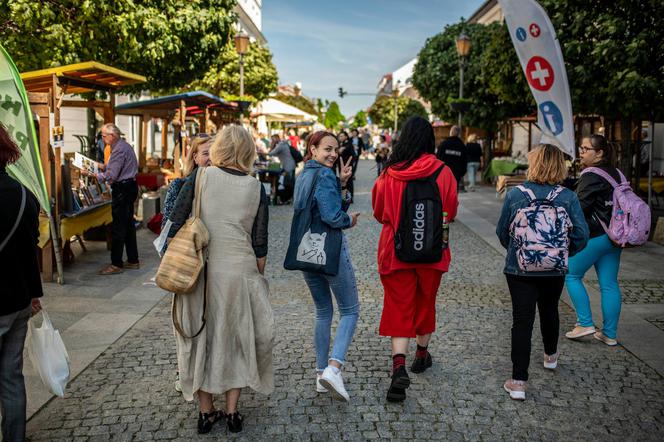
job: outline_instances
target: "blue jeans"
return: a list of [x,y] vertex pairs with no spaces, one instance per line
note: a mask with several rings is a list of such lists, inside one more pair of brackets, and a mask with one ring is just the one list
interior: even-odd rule
[[469,162],[467,165],[467,171],[469,183],[469,187],[475,187],[476,185],[476,174],[479,169],[481,163],[477,162]]
[[[349,253],[346,237],[344,235],[341,250],[339,270],[336,276],[331,276],[307,272],[302,273],[312,295],[316,310],[314,340],[316,351],[317,371],[323,371],[327,366],[330,359],[345,365],[345,359],[348,348],[352,340],[359,316],[359,302],[355,277]],[[337,329],[331,356],[329,352],[333,311],[332,292],[336,299],[340,314],[340,319]]]
[[569,259],[569,272],[566,276],[567,289],[577,314],[578,322],[581,326],[589,327],[594,325],[588,294],[583,283],[583,278],[586,272],[594,265],[599,281],[601,296],[601,305],[603,317],[603,332],[608,338],[616,339],[617,327],[621,309],[621,294],[618,282],[618,274],[620,262],[621,249],[613,245],[606,234],[601,236],[590,239],[586,247],[577,254]]
[[1,428],[2,440],[7,441],[21,441],[25,440],[26,416],[26,398],[25,383],[23,375],[23,353],[31,310],[29,306],[23,310],[7,315],[0,316],[0,412],[2,416]]

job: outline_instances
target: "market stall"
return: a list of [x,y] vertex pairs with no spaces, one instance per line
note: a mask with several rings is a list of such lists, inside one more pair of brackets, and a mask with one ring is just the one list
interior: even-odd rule
[[[139,147],[139,184],[164,184],[154,179],[155,172],[145,171],[148,136],[148,127],[151,119],[162,119],[162,128],[161,159],[166,159],[168,155],[167,147],[168,125],[173,124],[175,132],[178,136],[178,145],[184,145],[185,149],[176,148],[173,153],[174,159],[173,164],[175,176],[181,176],[181,159],[186,152],[187,141],[189,132],[186,130],[188,118],[198,126],[198,132],[208,132],[213,130],[212,126],[218,126],[236,120],[243,107],[237,102],[228,102],[212,94],[202,91],[189,92],[122,104],[114,107],[115,112],[120,115],[126,115],[137,116],[141,118],[141,127]],[[158,171],[155,175],[161,175]]]
[[[42,251],[42,272],[45,281],[51,281],[53,276],[52,262],[54,253],[58,269],[58,281],[63,284],[62,255],[60,244],[67,252],[72,237],[81,235],[85,230],[105,224],[110,224],[110,205],[107,199],[101,197],[105,190],[93,183],[87,182],[79,176],[76,169],[68,169],[69,161],[63,156],[61,140],[66,128],[61,126],[61,107],[72,107],[93,109],[103,116],[104,122],[114,122],[114,112],[115,94],[120,88],[147,81],[145,77],[91,61],[35,71],[21,73],[21,78],[28,94],[30,105],[37,124],[41,160],[48,194],[53,204],[53,214],[57,227],[55,231],[56,239],[49,233],[48,224],[39,226],[42,233],[40,244]],[[78,100],[73,96],[97,91],[105,92],[109,100]],[[78,199],[75,195],[83,195],[84,201],[76,206],[73,202]]]

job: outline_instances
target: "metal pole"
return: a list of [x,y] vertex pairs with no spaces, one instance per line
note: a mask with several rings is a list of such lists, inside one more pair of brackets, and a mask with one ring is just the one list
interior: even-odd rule
[[244,54],[240,54],[240,97],[244,97]]
[[[460,57],[460,73],[459,94],[459,100],[463,99],[463,94],[464,72],[464,61],[463,57]],[[462,113],[463,112],[459,111],[458,120],[458,124],[460,130],[462,126]]]

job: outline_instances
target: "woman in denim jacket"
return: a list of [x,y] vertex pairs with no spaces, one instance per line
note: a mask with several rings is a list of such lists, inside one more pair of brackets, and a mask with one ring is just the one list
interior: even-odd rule
[[[540,314],[540,325],[544,348],[544,368],[553,370],[557,367],[558,355],[557,347],[559,331],[558,305],[564,284],[566,269],[561,270],[530,272],[522,270],[517,261],[517,245],[512,235],[511,226],[518,211],[530,205],[530,200],[521,190],[514,188],[507,194],[496,230],[501,243],[507,250],[504,271],[512,299],[513,315],[511,354],[513,369],[512,378],[505,382],[504,387],[512,399],[525,400],[526,385],[530,356],[532,332],[536,306]],[[529,167],[524,187],[532,192],[538,200],[544,200],[563,180],[567,174],[564,155],[557,147],[547,144],[541,144],[528,154]],[[565,208],[571,222],[571,229],[569,233],[569,256],[574,255],[584,248],[588,240],[589,232],[579,201],[575,193],[564,188],[553,201],[553,206]]]
[[[315,304],[316,312],[314,337],[317,368],[316,388],[319,393],[330,391],[336,399],[349,401],[349,396],[344,386],[340,371],[345,362],[346,353],[352,340],[359,315],[359,302],[354,272],[345,236],[343,236],[340,257],[326,257],[339,260],[339,269],[336,276],[331,276],[303,271],[304,279],[308,286]],[[350,161],[341,164],[340,179],[335,175],[333,168],[338,156],[339,144],[337,138],[331,133],[319,130],[308,138],[304,169],[296,181],[294,197],[294,209],[305,207],[315,176],[318,175],[313,196],[313,217],[319,216],[324,223],[335,229],[346,229],[355,226],[360,213],[346,214],[352,196],[346,187],[352,174],[352,166]],[[340,313],[340,318],[331,354],[329,352],[333,311],[331,292],[335,296]]]

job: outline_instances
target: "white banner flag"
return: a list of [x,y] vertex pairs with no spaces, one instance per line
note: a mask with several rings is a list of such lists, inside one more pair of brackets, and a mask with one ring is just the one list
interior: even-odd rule
[[575,145],[573,117],[568,80],[561,49],[552,24],[544,9],[535,0],[498,0],[506,21],[510,35],[530,88],[536,101],[538,110],[538,124],[542,132],[541,142],[556,145],[573,158],[575,158]]

